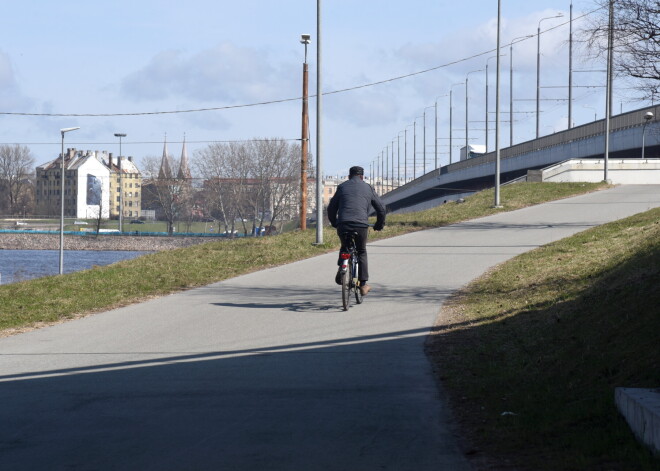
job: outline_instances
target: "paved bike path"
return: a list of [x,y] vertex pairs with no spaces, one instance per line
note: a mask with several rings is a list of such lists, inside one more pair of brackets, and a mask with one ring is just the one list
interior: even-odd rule
[[455,225],[375,242],[369,245],[373,290],[361,305],[342,312],[339,287],[333,284],[337,255],[328,254],[40,330],[0,340],[0,469],[197,470],[405,470],[470,469],[450,433],[447,411],[438,391],[422,346],[445,297],[492,266],[525,251],[600,224],[660,206],[659,186],[625,186]]

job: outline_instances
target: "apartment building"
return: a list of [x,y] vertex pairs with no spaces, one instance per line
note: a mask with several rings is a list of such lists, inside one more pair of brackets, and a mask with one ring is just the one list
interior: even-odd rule
[[[92,219],[100,217],[104,219],[117,218],[119,214],[120,179],[124,192],[124,217],[140,217],[141,201],[141,175],[131,157],[113,160],[112,154],[104,151],[82,151],[71,148],[64,155],[64,216],[85,219]],[[37,213],[46,217],[60,214],[62,158],[59,157],[36,168],[36,185],[35,194]]]

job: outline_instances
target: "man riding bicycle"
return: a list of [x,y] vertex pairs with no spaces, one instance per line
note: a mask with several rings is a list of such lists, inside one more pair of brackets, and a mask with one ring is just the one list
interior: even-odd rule
[[[344,233],[353,232],[357,234],[355,238],[359,260],[359,273],[360,291],[362,295],[366,295],[371,288],[367,283],[369,276],[366,244],[368,237],[368,215],[371,208],[375,209],[377,219],[373,230],[380,231],[384,228],[386,211],[384,206],[372,187],[364,181],[364,169],[358,166],[350,167],[349,180],[339,185],[327,208],[328,217],[332,227],[336,228],[341,241],[340,253],[346,251],[346,242],[342,237]],[[341,284],[341,258],[338,263],[340,267],[335,280],[337,284]]]

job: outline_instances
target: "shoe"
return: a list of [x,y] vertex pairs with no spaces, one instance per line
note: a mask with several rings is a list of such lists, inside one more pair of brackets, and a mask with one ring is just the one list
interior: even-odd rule
[[340,267],[335,277],[335,281],[337,285],[342,285],[342,271],[341,267]]
[[363,296],[367,295],[370,290],[371,290],[371,286],[366,284],[361,284],[361,286],[359,287],[361,295]]

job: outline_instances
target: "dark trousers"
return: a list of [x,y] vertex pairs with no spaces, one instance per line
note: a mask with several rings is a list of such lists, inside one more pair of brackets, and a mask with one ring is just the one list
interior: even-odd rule
[[[359,268],[358,279],[362,282],[366,282],[369,278],[368,265],[367,250],[366,246],[368,237],[368,227],[353,227],[340,225],[337,229],[337,232],[341,241],[341,247],[340,252],[346,251],[346,242],[342,236],[346,232],[354,232],[358,234],[355,238],[357,251],[359,258]],[[339,259],[338,264],[341,265],[341,259]]]

